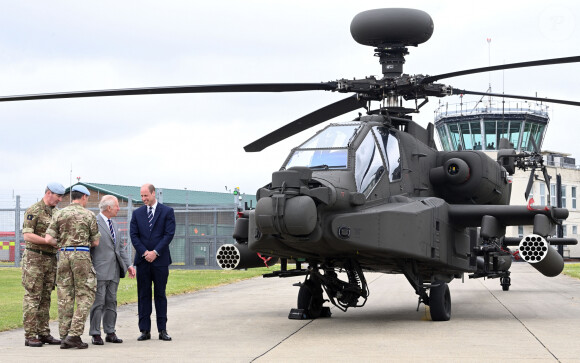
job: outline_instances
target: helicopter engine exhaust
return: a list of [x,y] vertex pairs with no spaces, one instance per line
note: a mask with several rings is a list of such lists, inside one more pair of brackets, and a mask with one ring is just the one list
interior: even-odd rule
[[216,256],[216,261],[221,268],[227,270],[236,270],[261,267],[267,266],[268,267],[273,265],[278,262],[278,258],[271,258],[267,256],[260,256],[255,252],[249,250],[247,244],[237,244],[224,244],[218,248]]
[[546,276],[551,277],[557,276],[563,271],[564,263],[562,256],[553,248],[549,244],[541,235],[532,234],[527,236],[526,236],[520,241],[519,248],[519,254],[525,261],[529,263],[541,273]]

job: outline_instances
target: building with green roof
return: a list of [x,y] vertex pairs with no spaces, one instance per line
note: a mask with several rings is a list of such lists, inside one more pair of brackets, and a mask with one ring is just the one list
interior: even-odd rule
[[[173,262],[171,266],[175,268],[218,269],[215,259],[216,251],[221,245],[234,242],[232,235],[237,212],[243,209],[256,207],[256,195],[197,191],[182,189],[172,189],[156,186],[156,196],[159,202],[172,207],[175,211],[176,223],[176,233],[170,247]],[[143,204],[140,197],[140,186],[133,186],[83,182],[77,183],[84,186],[91,192],[87,208],[99,214],[98,203],[104,195],[113,195],[118,198],[121,209],[115,219],[119,225],[119,239],[131,248],[129,229],[132,212]],[[59,208],[66,206],[70,201],[70,186],[66,191]]]

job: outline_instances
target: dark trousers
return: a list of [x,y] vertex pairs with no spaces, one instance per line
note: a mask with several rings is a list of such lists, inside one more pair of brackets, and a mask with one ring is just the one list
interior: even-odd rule
[[167,300],[165,292],[168,279],[169,271],[168,266],[155,266],[150,263],[144,261],[136,266],[137,270],[138,307],[139,323],[139,331],[151,331],[152,297],[152,283],[153,285],[153,295],[155,306],[157,327],[158,331],[166,330],[167,314]]

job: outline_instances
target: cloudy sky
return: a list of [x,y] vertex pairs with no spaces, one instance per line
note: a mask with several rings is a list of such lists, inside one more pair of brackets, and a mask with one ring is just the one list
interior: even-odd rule
[[[0,0],[0,95],[198,84],[297,82],[319,82],[381,74],[381,68],[372,50],[353,41],[349,28],[353,16],[364,10],[387,7],[411,7],[427,11],[435,22],[434,34],[427,43],[409,49],[404,71],[410,74],[436,74],[491,65],[580,55],[580,3],[569,1],[491,1],[476,3],[464,1],[217,1],[33,1],[19,2]],[[13,195],[40,196],[47,181],[58,181],[66,185],[80,177],[82,181],[138,186],[149,181],[159,187],[222,192],[237,186],[250,195],[270,181],[271,173],[279,168],[290,150],[323,126],[310,129],[257,153],[244,153],[243,146],[295,119],[347,96],[323,91],[293,93],[134,96],[0,103],[2,133],[0,137],[0,202],[12,200]],[[580,100],[580,63],[466,76],[440,81],[458,88],[485,92],[490,82],[494,92],[576,100]],[[551,121],[543,148],[567,152],[580,158],[578,107],[550,104]],[[431,121],[440,102],[454,104],[460,102],[456,96],[439,100],[434,98],[413,118],[424,126]],[[356,111],[334,120],[351,120]]]

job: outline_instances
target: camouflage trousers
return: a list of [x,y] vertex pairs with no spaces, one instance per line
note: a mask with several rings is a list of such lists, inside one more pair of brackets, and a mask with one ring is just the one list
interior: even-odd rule
[[25,338],[32,338],[38,335],[50,335],[50,327],[49,329],[51,295],[55,282],[57,261],[55,256],[44,255],[31,251],[25,250],[22,259],[22,284],[24,288],[23,309],[23,325],[25,334]]
[[[92,264],[90,253],[82,251],[61,251],[59,257],[57,272],[57,285],[59,328],[60,337],[63,338],[67,336],[80,336],[83,334],[86,321],[91,307],[94,301],[97,283],[96,274]],[[74,308],[76,302],[76,311]]]

